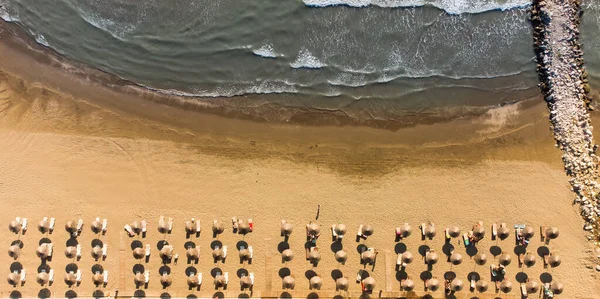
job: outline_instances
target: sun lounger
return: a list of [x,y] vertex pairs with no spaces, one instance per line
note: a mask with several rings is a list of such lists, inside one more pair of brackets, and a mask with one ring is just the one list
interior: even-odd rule
[[471,289],[475,289],[476,285],[476,282],[471,276],[470,281],[470,287]]
[[252,260],[253,256],[253,248],[254,247],[250,246],[249,245],[248,250],[250,254],[250,260]]
[[201,228],[200,221],[195,221],[196,227],[196,234],[199,234],[201,230]]
[[77,235],[80,235],[81,232],[83,227],[83,219],[79,219],[77,225]]
[[173,228],[173,218],[171,217],[169,217],[168,228],[168,232],[171,233]]
[[165,218],[162,214],[159,218],[159,226],[162,226],[165,222]]
[[109,272],[106,270],[104,270],[103,275],[103,281],[105,287],[108,283],[109,276]]
[[51,218],[50,220],[49,227],[49,233],[52,233],[54,229],[55,225],[55,218]]
[[150,271],[146,270],[148,271],[145,271],[144,276],[145,280],[145,284],[148,284],[149,283]]
[[471,244],[470,243],[469,238],[467,233],[465,233],[467,232],[463,233],[463,240],[466,248],[467,247]]
[[224,260],[227,256],[227,254],[228,246],[223,246],[222,250],[223,254],[223,258]]
[[22,230],[24,234],[27,230],[27,225],[28,223],[27,218],[23,218],[22,223]]
[[202,277],[203,279],[202,273],[198,273],[197,275],[198,277],[198,281],[199,281],[198,285],[201,285],[202,283]]
[[425,223],[421,223],[419,227],[420,228],[422,237],[425,237]]
[[20,275],[21,284],[24,284],[26,281],[26,270],[24,269],[22,269]]
[[542,242],[546,241],[545,240],[545,234],[547,227],[545,226],[540,226],[540,237]]
[[145,249],[145,256],[148,258],[150,256],[151,252],[151,248],[150,244],[146,244]]
[[106,259],[107,255],[107,245],[105,242],[102,247],[102,255],[103,259]]
[[17,224],[22,224],[22,220],[21,217],[16,217],[15,219]]
[[521,282],[520,289],[522,297],[523,298],[527,298],[528,296],[527,290],[526,288],[526,284],[522,283]]
[[445,236],[446,240],[452,239],[451,238],[451,237],[449,233],[449,228],[445,228],[444,233],[445,231]]
[[127,225],[124,225],[124,228],[127,233],[128,233],[129,237],[133,237],[135,234],[133,230],[129,224],[125,224]]
[[492,239],[496,239],[497,237],[497,225],[498,224],[494,223],[492,225]]
[[225,280],[225,286],[229,285],[228,284],[229,274],[228,272],[225,272],[223,276],[224,276]]
[[252,218],[249,218],[248,220],[248,224],[251,232],[252,231],[254,230],[253,222]]
[[107,227],[108,223],[107,219],[103,219],[102,224],[102,233],[105,234],[107,230]]
[[515,224],[514,227],[516,229],[523,229],[525,228],[525,224]]
[[252,287],[254,284],[254,273],[252,272],[248,274],[250,275],[249,276],[251,283]]
[[336,224],[332,225],[331,229],[332,233],[332,236],[333,240],[337,240],[338,239],[338,235],[335,231],[335,225]]
[[141,223],[141,230],[142,234],[144,234],[145,235],[147,231],[147,222],[146,220],[142,220]]
[[357,237],[360,237],[358,238],[362,237],[362,232],[364,225],[362,224],[360,225],[359,225],[357,233]]
[[78,260],[81,258],[81,246],[79,243],[76,247],[76,256]]
[[235,230],[239,229],[238,228],[238,221],[237,217],[232,217],[232,228]]
[[51,243],[48,244],[48,249],[49,253],[48,256],[51,257],[52,257],[53,251],[53,244]]
[[402,254],[400,253],[397,254],[397,259],[396,264],[397,266],[401,266],[402,264]]
[[80,284],[82,279],[82,272],[79,268],[76,273],[76,280],[77,284]]
[[54,280],[54,269],[50,269],[48,275],[49,273],[49,281],[51,284]]

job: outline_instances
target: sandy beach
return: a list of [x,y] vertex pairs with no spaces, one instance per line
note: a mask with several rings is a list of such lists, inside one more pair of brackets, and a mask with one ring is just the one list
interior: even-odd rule
[[[455,298],[520,298],[518,283],[526,276],[535,281],[559,281],[565,286],[561,298],[600,298],[596,253],[586,234],[561,162],[561,152],[555,148],[544,103],[538,98],[449,121],[388,130],[364,126],[277,124],[219,115],[209,107],[205,110],[166,105],[157,100],[123,91],[123,87],[102,85],[51,60],[16,47],[16,41],[1,41],[0,48],[0,73],[0,159],[1,237],[7,250],[13,240],[22,240],[24,247],[18,261],[27,272],[26,284],[14,288],[4,279],[0,284],[0,297],[45,297],[46,287],[53,297],[116,296],[176,297],[308,297],[361,296],[361,286],[354,282],[358,271],[364,268],[377,282],[370,297],[418,297],[426,295],[421,278],[429,275],[418,249],[425,244],[441,256],[429,273],[442,281],[442,287],[429,296],[444,299],[443,278],[451,272],[466,283],[464,290],[454,293]],[[488,232],[476,250],[489,256],[486,265],[477,265],[457,238],[450,242],[464,257],[463,263],[452,267],[444,255],[443,228],[457,224],[464,233],[480,220]],[[519,269],[515,252],[513,224],[530,224],[536,233],[526,250],[537,256],[535,266]],[[54,257],[48,264],[55,272],[55,282],[44,288],[34,281],[41,260],[34,254],[40,239],[47,237],[55,244]],[[495,293],[488,266],[497,264],[494,245],[512,255],[513,262],[505,269],[514,289],[508,294]],[[173,284],[165,289],[161,288],[157,244],[165,238],[180,256],[178,264],[169,264]],[[316,243],[323,258],[315,268],[304,259],[305,225],[312,221],[321,224],[322,234]],[[401,243],[416,256],[403,275],[395,269],[398,251],[404,247],[394,240],[394,229],[407,221],[413,226],[413,234]],[[64,256],[68,235],[63,226],[67,220],[84,219],[84,229],[78,240],[83,252],[79,262]],[[225,263],[214,264],[209,246],[214,240],[210,228],[213,220],[221,220],[227,228],[217,239],[230,249]],[[344,266],[334,260],[330,226],[341,222],[348,226],[348,235],[341,242],[349,257]],[[296,227],[288,242],[296,257],[290,263],[282,264],[280,226],[282,218]],[[244,237],[232,233],[229,223],[233,217],[252,218],[256,230]],[[147,238],[125,236],[123,225],[142,219],[149,221]],[[66,265],[75,262],[82,271],[82,285],[70,288],[63,282]],[[148,289],[135,290],[133,267],[140,262],[151,273]],[[135,239],[153,247],[149,263],[135,261],[130,246]],[[91,267],[98,262],[111,275],[106,288],[93,286]],[[380,251],[374,267],[360,265],[359,243]],[[483,294],[468,290],[468,274],[475,271],[491,285]],[[240,265],[236,246],[241,240],[255,248],[251,265]],[[204,276],[200,290],[188,290],[185,273],[191,265]],[[109,246],[106,261],[93,261],[90,242],[97,238]],[[199,220],[203,228],[199,238],[186,239],[183,223],[193,217]],[[228,290],[215,290],[211,273],[217,268],[230,274]],[[14,235],[6,227],[16,217],[27,217],[30,225],[25,235]],[[491,224],[506,223],[512,232],[507,240],[491,241]],[[240,291],[238,274],[242,268],[255,275],[254,291]],[[201,248],[198,264],[186,264],[184,244],[190,240]],[[546,246],[540,239],[539,226],[557,226],[561,235]],[[36,224],[44,217],[56,217],[56,229],[50,236],[37,232]],[[94,235],[88,225],[97,217],[109,219],[109,227],[105,236]],[[438,233],[432,240],[420,240],[418,224],[434,222]],[[562,256],[561,266],[544,268],[540,254],[547,250]],[[160,215],[174,218],[174,232],[165,236],[156,231]],[[339,271],[350,280],[349,292],[335,292],[334,271]],[[358,242],[353,239],[360,223],[374,226],[374,235]],[[289,272],[296,278],[296,289],[283,291],[280,275]],[[323,278],[321,291],[309,291],[310,270]],[[401,292],[399,279],[406,275],[416,283],[415,292]],[[7,276],[14,261],[5,252],[0,258]],[[322,207],[316,220],[318,204]]]

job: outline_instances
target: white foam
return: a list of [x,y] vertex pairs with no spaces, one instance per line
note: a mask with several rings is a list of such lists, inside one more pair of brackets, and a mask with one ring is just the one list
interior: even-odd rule
[[303,0],[306,6],[321,7],[342,5],[354,7],[360,7],[375,6],[391,8],[396,7],[417,7],[430,5],[443,10],[450,14],[473,13],[478,13],[495,10],[506,10],[530,6],[531,1],[527,0]]
[[274,50],[272,45],[270,44],[266,44],[264,45],[258,49],[254,50],[253,53],[258,56],[260,56],[266,58],[275,58],[278,56],[277,55]]
[[49,44],[43,35],[41,34],[34,34],[36,42],[47,47],[51,47],[50,46]]
[[0,7],[0,18],[7,22],[18,22],[19,20],[18,16],[12,15],[9,13],[8,8],[8,3],[2,3]]
[[99,29],[108,33],[115,38],[120,40],[125,41],[126,34],[134,30],[134,26],[123,24],[118,24],[113,21],[109,19],[103,18],[96,14],[87,12],[80,9],[76,8],[79,12],[81,18],[91,25]]
[[239,86],[223,84],[218,86],[214,90],[197,89],[192,92],[188,92],[172,89],[161,89],[139,84],[138,85],[147,89],[161,93],[166,94],[187,97],[214,97],[212,98],[221,97],[231,97],[249,94],[270,94],[293,93],[299,93],[298,89],[291,83],[283,81],[264,81],[257,85],[239,87]]
[[296,59],[294,62],[290,63],[291,68],[304,68],[317,69],[325,66],[327,65],[323,63],[316,57],[310,52],[306,49],[304,48],[300,50]]

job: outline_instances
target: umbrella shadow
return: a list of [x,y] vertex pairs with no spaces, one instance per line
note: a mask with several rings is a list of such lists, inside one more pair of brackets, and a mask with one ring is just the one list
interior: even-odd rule
[[395,277],[396,275],[396,280],[400,282],[404,280],[408,279],[408,273],[405,272],[405,270],[399,270],[401,271],[397,271]]
[[466,250],[467,255],[469,255],[471,257],[475,256],[479,251],[477,247],[474,245],[467,247]]
[[169,266],[165,265],[161,266],[158,270],[158,274],[161,275],[165,274],[166,273],[167,275],[171,274],[171,268]]
[[493,245],[495,246],[491,246],[489,250],[490,254],[495,257],[499,256],[502,252],[502,250],[499,246]]
[[104,242],[99,239],[93,239],[91,242],[91,246],[92,248],[97,247],[103,247]]
[[22,298],[22,296],[21,292],[20,292],[16,290],[15,290],[10,293],[9,298],[14,299],[18,299]]
[[290,245],[286,242],[280,242],[277,247],[277,251],[278,249],[279,253],[281,253],[285,250],[290,248]]
[[545,272],[540,275],[540,281],[543,283],[551,283],[553,280],[553,276],[549,273]]
[[249,246],[247,242],[243,240],[241,240],[236,243],[236,248],[238,251],[243,249],[247,249]]
[[365,244],[360,244],[356,247],[356,251],[360,254],[361,254],[369,249],[368,248]]
[[[52,241],[48,238],[41,238],[38,243],[38,245],[41,245],[45,243],[52,243]],[[21,240],[20,242],[19,240],[20,244],[22,244]]]
[[429,250],[430,252],[430,247],[426,245],[420,245],[418,249],[418,253],[424,258],[426,255]]
[[192,241],[188,241],[184,243],[184,249],[195,248],[197,247],[196,243]]
[[130,246],[131,250],[135,250],[137,248],[143,248],[143,244],[142,242],[138,240],[133,240],[135,241],[132,241]]
[[145,266],[141,264],[137,264],[133,266],[132,269],[133,274],[142,273],[146,272],[145,271]]
[[158,250],[162,250],[163,247],[170,244],[169,243],[169,242],[165,240],[162,240],[158,241],[156,246]]
[[20,273],[22,271],[23,267],[21,263],[19,262],[13,262],[10,266],[10,272],[16,272]]
[[190,266],[185,269],[185,275],[189,277],[190,275],[194,275],[198,272],[196,268],[192,266]]
[[305,273],[305,277],[309,280],[313,277],[318,275],[317,274],[315,271],[311,270],[307,270]]
[[405,252],[406,252],[407,248],[406,244],[400,242],[395,245],[394,250],[396,254],[401,254]]
[[281,268],[280,268],[278,272],[279,277],[283,279],[285,277],[291,275],[291,272],[289,268],[285,267]]
[[216,248],[223,248],[223,246],[222,242],[218,240],[215,240],[210,243],[210,248],[214,250]]
[[74,263],[70,263],[66,265],[65,269],[67,273],[73,272],[73,273],[77,272],[78,268],[78,265]]
[[77,298],[77,296],[78,296],[76,292],[72,290],[69,290],[65,292],[65,298],[69,298],[69,299],[73,298]]
[[[15,240],[11,242],[11,246],[18,245],[20,249],[22,249],[24,245],[24,243],[20,240]],[[39,245],[41,245],[40,243]]]
[[95,298],[101,298],[105,297],[105,295],[103,291],[101,290],[96,290],[92,293],[92,297]]
[[218,275],[221,275],[223,272],[221,268],[216,267],[212,269],[211,269],[210,273],[213,278],[214,278]]
[[343,277],[343,273],[340,270],[336,269],[331,271],[331,276],[334,281],[335,281],[340,278]]
[[280,298],[285,299],[289,299],[293,298],[291,294],[288,292],[282,292],[279,297]]
[[450,280],[450,281],[454,280],[457,276],[458,275],[454,272],[452,271],[448,271],[444,273],[444,279],[446,280]]
[[331,244],[330,248],[333,253],[335,253],[343,249],[343,245],[341,241],[335,241]]
[[539,248],[538,246],[537,253],[538,255],[543,258],[546,256],[548,256],[550,253],[550,251],[548,247],[546,246],[540,246]]
[[37,269],[37,273],[41,273],[44,272],[49,273],[49,272],[51,268],[48,264],[42,263],[44,264],[40,264]]
[[44,299],[49,298],[50,298],[52,294],[50,290],[47,288],[42,288],[38,293],[38,298]]
[[524,272],[520,272],[516,274],[515,279],[517,282],[522,283],[526,283],[528,280],[529,279],[527,274]]
[[91,272],[92,274],[99,273],[103,273],[104,271],[103,266],[99,264],[96,264],[91,267]]
[[479,281],[481,279],[480,274],[478,272],[474,271],[467,274],[467,281],[472,281],[470,280]]
[[422,271],[419,276],[421,280],[425,282],[426,281],[432,278],[433,277],[432,272],[428,271]]
[[133,295],[134,298],[145,298],[146,296],[145,291],[141,290],[136,290]]
[[442,246],[442,251],[448,258],[448,260],[455,248],[452,244],[448,243],[447,243]]

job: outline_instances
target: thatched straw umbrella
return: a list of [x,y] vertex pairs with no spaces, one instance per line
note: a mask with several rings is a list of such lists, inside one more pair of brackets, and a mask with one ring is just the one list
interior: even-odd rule
[[282,280],[282,288],[285,289],[294,289],[295,285],[295,281],[294,277],[287,275],[289,276],[285,276]]
[[251,287],[252,286],[252,282],[250,278],[248,276],[244,276],[240,278],[240,285],[242,289],[246,289]]
[[534,231],[533,227],[529,226],[525,226],[521,233],[522,235],[525,239],[529,239],[533,237],[534,235]]
[[69,233],[71,234],[76,232],[77,230],[77,222],[73,220],[68,220],[65,224],[65,230]]
[[488,283],[487,282],[483,280],[480,280],[476,282],[476,288],[478,292],[482,293],[486,291],[487,291],[488,287]]
[[249,250],[244,248],[239,251],[239,256],[240,260],[245,261],[249,261],[251,257],[250,251]]
[[171,259],[173,255],[173,246],[169,245],[164,245],[160,251],[160,257],[163,259]]
[[42,233],[47,233],[49,230],[49,220],[47,219],[42,219],[38,224],[38,230]]
[[293,225],[290,223],[286,222],[281,225],[281,234],[284,236],[290,236],[293,231]]
[[7,280],[10,285],[16,286],[21,282],[20,279],[20,275],[17,273],[13,272],[8,275]]
[[318,250],[314,250],[310,252],[308,258],[310,262],[314,264],[318,263],[321,259],[321,256],[319,251]]
[[483,238],[485,235],[485,228],[483,226],[479,225],[478,225],[473,228],[473,235],[477,238]]
[[476,264],[480,265],[484,265],[487,261],[487,255],[483,253],[478,253],[480,254],[475,255],[474,259],[476,263]]
[[48,243],[43,243],[37,248],[36,252],[37,256],[41,258],[42,259],[46,259],[49,257],[50,251],[50,244]]
[[92,281],[94,285],[98,286],[102,284],[103,284],[103,275],[99,273],[96,273],[92,275]]
[[559,255],[557,254],[551,254],[548,258],[548,264],[552,267],[558,267],[561,263],[562,261]]
[[77,252],[77,248],[74,246],[69,246],[65,248],[65,252],[64,253],[66,257],[70,259],[75,258]]
[[410,279],[407,279],[402,281],[401,286],[402,290],[407,291],[405,292],[409,292],[415,289],[415,285],[414,281]]
[[96,260],[97,260],[101,257],[102,253],[102,248],[99,246],[94,246],[91,251],[91,256]]
[[18,234],[21,230],[23,225],[15,220],[14,220],[9,223],[9,231],[14,232],[12,233]]
[[500,283],[499,287],[502,292],[507,293],[511,292],[512,288],[512,282],[507,279],[505,279]]
[[374,262],[375,258],[375,254],[373,250],[368,250],[361,253],[361,259],[364,264],[371,264]]
[[451,290],[457,292],[462,290],[464,286],[463,281],[459,279],[453,279],[451,283]]
[[560,294],[564,291],[564,287],[562,283],[555,281],[553,281],[550,286],[553,293],[556,294]]
[[20,256],[21,249],[19,245],[11,245],[8,250],[8,254],[11,258],[16,259]]
[[168,224],[164,219],[160,219],[157,228],[159,232],[159,233],[164,234],[168,233],[169,227],[168,228]]
[[290,249],[286,249],[282,251],[282,261],[287,262],[293,260],[294,255],[292,250]]
[[338,236],[342,236],[346,234],[347,230],[347,228],[345,224],[339,223],[334,227],[334,231]]
[[503,226],[498,228],[497,234],[500,239],[503,240],[509,237],[510,233],[510,231],[507,226]]
[[96,219],[97,220],[92,221],[90,227],[93,233],[97,234],[101,232],[102,226],[102,225],[101,221]]
[[142,247],[138,247],[133,250],[133,257],[136,259],[140,259],[144,258],[145,254],[145,252],[143,248]]
[[508,266],[511,262],[511,257],[510,255],[506,253],[502,253],[499,257],[499,262],[501,265]]
[[427,279],[426,286],[428,290],[433,292],[437,290],[439,287],[439,280],[435,278],[432,278],[428,280]]
[[167,287],[171,286],[172,282],[172,280],[171,276],[165,273],[161,276],[160,282],[163,287]]
[[336,290],[340,290],[347,291],[349,287],[349,280],[345,277],[341,277],[336,280]]
[[64,279],[65,283],[70,286],[75,284],[76,282],[76,275],[74,273],[70,272],[68,273],[66,273]]
[[214,281],[215,287],[218,288],[225,287],[225,285],[226,281],[224,276],[222,275],[217,275],[216,277],[215,275]]
[[433,250],[431,250],[426,254],[425,259],[426,264],[432,265],[437,263],[437,262],[439,258],[438,253]]
[[134,282],[136,286],[140,287],[144,285],[145,285],[145,276],[141,273],[136,273],[134,277]]
[[413,260],[414,258],[411,252],[409,251],[405,251],[407,252],[402,253],[401,257],[402,263],[406,264],[410,264]]
[[131,229],[135,232],[133,233],[139,234],[142,230],[142,228],[140,222],[136,220],[137,221],[132,222],[131,227]]
[[368,277],[364,279],[363,282],[364,289],[367,291],[372,291],[375,287],[376,286],[376,282],[374,278],[372,277]]
[[547,239],[556,239],[559,235],[559,230],[555,227],[550,227],[546,229],[545,234]]
[[310,289],[314,289],[318,290],[321,288],[322,284],[323,281],[322,281],[321,277],[317,276],[313,276],[309,281]]
[[212,252],[213,259],[217,261],[222,260],[223,258],[223,250],[220,248],[214,248]]
[[347,261],[348,255],[346,251],[342,250],[338,250],[335,254],[335,259],[338,263],[342,263],[343,264]]
[[307,228],[308,232],[309,235],[316,236],[320,234],[320,225],[316,223],[310,223]]
[[248,222],[246,221],[241,221],[238,226],[238,233],[244,235],[248,234],[248,233],[252,232],[252,231]]
[[405,238],[411,235],[412,230],[411,226],[407,223],[403,223],[399,228],[400,237]]
[[434,226],[433,225],[429,225],[424,229],[424,233],[427,238],[432,239],[436,234],[436,230]]
[[539,291],[539,284],[535,281],[531,280],[526,283],[526,289],[527,293],[531,294],[536,293]]
[[531,267],[531,266],[535,265],[536,261],[536,259],[535,255],[531,253],[526,253],[523,258],[523,262],[527,267]]
[[199,279],[197,275],[191,275],[187,277],[187,284],[191,287],[197,287],[199,284]]
[[450,256],[450,261],[453,265],[457,265],[461,264],[463,260],[463,256],[459,253],[457,252],[453,252]]
[[189,221],[186,221],[184,226],[187,234],[193,234],[197,231],[196,230],[194,223],[192,221],[188,220]]
[[457,226],[453,226],[448,229],[448,233],[452,238],[456,238],[460,236],[460,228]]
[[190,247],[186,250],[186,254],[189,259],[198,259],[199,257],[199,252],[198,248],[194,247]]
[[361,234],[364,236],[371,236],[374,232],[374,228],[370,225],[364,225],[362,228]]
[[220,234],[224,232],[224,228],[223,224],[219,221],[218,220],[214,220],[213,223],[212,230],[215,235],[216,235]]
[[45,272],[41,272],[37,274],[36,280],[39,284],[43,286],[44,285],[48,283],[49,279],[49,274]]

